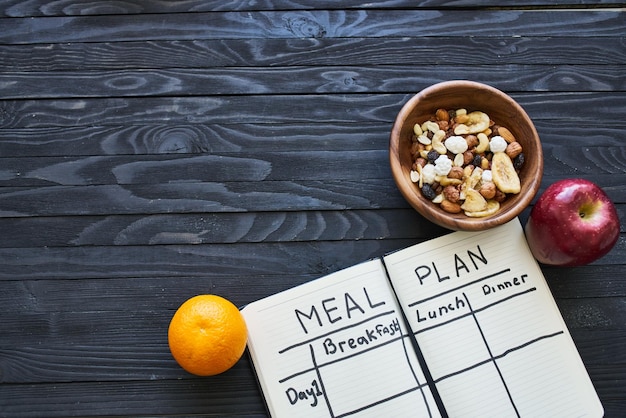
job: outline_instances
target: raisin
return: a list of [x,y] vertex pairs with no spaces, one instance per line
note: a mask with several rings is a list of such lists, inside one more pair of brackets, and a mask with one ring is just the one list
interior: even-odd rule
[[424,184],[421,190],[423,195],[428,199],[431,200],[435,198],[436,197],[436,193],[433,189],[429,184]]
[[437,151],[433,150],[432,150],[428,152],[427,157],[427,158],[430,163],[434,163],[435,161],[440,155]]
[[525,162],[525,160],[524,153],[522,152],[514,158],[513,163],[514,167],[516,170],[520,170],[523,166]]
[[481,165],[482,157],[480,155],[476,155],[473,160],[472,163],[475,167],[480,167]]

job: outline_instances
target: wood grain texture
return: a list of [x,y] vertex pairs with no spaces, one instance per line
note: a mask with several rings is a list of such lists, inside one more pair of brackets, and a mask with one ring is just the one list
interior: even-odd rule
[[[0,159],[4,172],[0,185],[15,187],[60,186],[72,186],[173,184],[180,183],[181,190],[193,183],[225,183],[242,182],[257,183],[277,181],[363,181],[388,178],[388,150],[367,150],[362,151],[324,151],[256,153],[243,152],[222,154],[183,155],[175,154],[138,156],[38,157],[12,158]],[[576,147],[554,146],[546,149],[545,175],[552,176],[572,174],[585,175],[597,175],[619,173],[625,171],[626,147]],[[259,184],[259,192],[265,185]]]
[[150,40],[179,40],[287,38],[387,37],[408,36],[412,37],[437,36],[444,32],[448,36],[464,36],[475,31],[483,36],[566,36],[581,37],[590,36],[623,37],[624,15],[615,9],[573,10],[568,11],[556,10],[529,11],[525,10],[454,10],[450,11],[375,9],[368,10],[259,11],[253,14],[246,12],[231,12],[187,13],[163,15],[156,19],[151,15],[117,15],[57,17],[46,18],[46,25],[41,25],[34,19],[5,18],[0,20],[4,30],[0,35],[0,44],[27,44],[77,42],[136,41],[146,38],[145,31],[150,31]]
[[[49,247],[95,245],[151,245],[262,242],[288,242],[322,240],[329,241],[396,238],[426,238],[445,231],[435,226],[419,220],[417,215],[410,209],[358,210],[331,210],[296,212],[223,212],[191,214],[122,215],[106,216],[0,218],[0,247],[13,248],[44,245]],[[13,238],[19,236],[22,231],[20,240]]]
[[[507,92],[527,110],[541,137],[545,160],[541,192],[551,183],[564,177],[584,177],[601,185],[616,204],[622,224],[618,244],[607,256],[579,269],[541,266],[609,417],[621,417],[625,408],[626,285],[622,279],[626,254],[626,147],[624,131],[626,41],[624,3],[613,0],[579,0],[557,5],[543,0],[446,0],[365,2],[357,0],[198,1],[0,0],[0,319],[0,417],[125,416],[267,416],[248,357],[222,376],[197,378],[180,369],[169,354],[165,329],[176,308],[191,295],[209,292],[224,295],[239,306],[371,258],[448,233],[419,216],[400,195],[390,175],[387,151],[391,124],[402,105],[417,92],[435,82],[453,78],[478,80]],[[519,219],[525,223],[531,208],[527,208]]]
[[[467,69],[467,64],[463,66],[449,67],[443,65],[403,66],[377,66],[373,68],[346,67],[318,68],[300,67],[296,69],[289,67],[272,68],[263,70],[234,67],[225,69],[116,71],[112,72],[50,72],[6,73],[0,77],[0,93],[5,98],[108,97],[177,96],[183,91],[192,91],[197,95],[285,94],[366,93],[402,93],[407,91],[408,87],[422,83],[434,84],[442,78],[451,80],[464,78],[480,79],[491,85],[498,85],[503,90],[553,90],[610,92],[624,90],[626,85],[619,65],[585,66],[551,66],[548,72],[546,67],[510,65],[495,73],[489,65],[474,65]],[[53,86],[63,86],[44,90],[36,82],[44,78]]]
[[419,71],[421,66],[446,65],[452,66],[483,65],[499,65],[504,68],[516,65],[533,65],[540,69],[542,65],[621,65],[626,59],[626,37],[584,37],[483,36],[479,33],[471,37],[452,37],[448,36],[372,38],[362,37],[334,38],[185,40],[75,43],[52,43],[32,45],[0,45],[0,70],[13,71],[28,76],[27,72],[46,71],[102,71],[173,68],[184,69],[205,69],[231,67],[277,67],[354,65],[365,71],[372,65],[395,65],[404,68],[412,64],[411,70]]
[[[109,415],[121,415],[136,416],[144,414],[156,416],[177,416],[182,410],[191,415],[206,416],[225,415],[259,417],[266,416],[262,399],[254,383],[254,378],[249,368],[240,374],[234,370],[216,379],[188,379],[118,382],[86,382],[59,384],[6,385],[0,405],[7,415],[19,417],[45,416],[56,417],[76,416],[80,417],[93,416],[104,411]],[[69,390],[82,402],[75,402],[67,396]],[[34,402],[32,393],[36,393],[46,402]]]
[[[337,4],[332,0],[263,0],[251,2],[240,0],[232,0],[228,1],[218,0],[154,1],[131,0],[117,1],[113,4],[107,1],[92,1],[86,4],[82,2],[73,0],[40,1],[34,0],[21,1],[17,0],[2,0],[0,4],[1,14],[14,17],[92,15],[114,14],[116,15],[133,14],[177,13],[210,11],[273,10],[296,10],[336,8]],[[387,8],[469,8],[474,9],[478,7],[517,7],[522,6],[517,0],[498,0],[497,2],[484,0],[430,0],[422,1],[418,4],[409,0],[385,0],[382,5]],[[358,0],[344,0],[340,6],[345,9],[365,9],[382,7],[380,4]],[[619,0],[587,0],[583,2],[575,1],[569,2],[578,5],[610,7],[614,5],[620,6]],[[523,5],[546,6],[545,0],[525,0]]]
[[[29,128],[74,127],[82,125],[135,125],[169,123],[217,124],[244,123],[352,123],[383,122],[391,124],[403,104],[417,92],[429,85],[425,83],[406,94],[361,94],[275,95],[181,97],[115,98],[91,99],[7,100],[0,103],[0,128]],[[510,96],[520,104],[533,120],[558,119],[564,124],[570,123],[583,124],[601,119],[615,120],[622,116],[621,105],[625,95],[623,92],[552,92],[548,95],[537,92],[510,93]]]
[[[30,128],[14,128],[0,129],[0,158],[23,157],[60,157],[169,154],[183,154],[189,156],[201,154],[232,154],[244,150],[249,153],[262,153],[274,150],[278,147],[282,152],[384,150],[388,145],[391,126],[389,122],[367,122],[353,123],[319,122],[321,123],[233,124],[170,124],[107,126],[92,125],[68,127]],[[586,120],[584,124],[576,127],[576,135],[572,135],[559,119],[549,120],[533,120],[545,150],[557,148],[566,141],[572,147],[618,147],[624,145],[621,136],[623,127],[621,120]]]
[[[110,311],[30,314],[24,320],[23,335],[18,337],[7,327],[0,327],[5,334],[14,341],[19,350],[0,350],[2,355],[3,383],[17,383],[90,382],[96,372],[101,382],[109,381],[116,382],[147,380],[169,380],[189,377],[173,360],[166,344],[162,343],[162,329],[166,328],[174,312],[163,310],[156,312],[152,311],[114,312]],[[571,307],[568,300],[559,300],[558,304],[564,315],[570,322],[569,328],[574,332],[593,327],[593,331],[579,334],[581,355],[585,356],[590,366],[609,364],[614,361],[622,362],[625,356],[615,350],[614,341],[607,340],[608,331],[618,329],[624,331],[624,324],[614,324],[610,318],[626,314],[618,299],[604,298],[600,301],[588,302],[581,306]],[[73,340],[73,345],[57,345],[59,340]],[[256,387],[252,378],[247,387],[252,391]],[[144,343],[138,345],[134,342],[139,339]],[[238,366],[242,368],[247,365],[242,362]],[[576,321],[582,321],[582,325],[576,325]]]

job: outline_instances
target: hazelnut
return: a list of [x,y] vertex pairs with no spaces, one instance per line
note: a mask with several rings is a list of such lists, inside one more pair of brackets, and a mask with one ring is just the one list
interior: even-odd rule
[[458,166],[454,166],[448,174],[447,177],[453,179],[462,179],[464,174],[464,172],[463,168]]
[[477,146],[479,143],[477,136],[472,134],[470,134],[465,137],[468,147],[468,149],[471,149]]
[[411,151],[410,149],[411,155],[414,158],[419,155],[420,151],[422,151],[424,148],[423,144],[422,144],[418,142],[413,142],[411,145]]
[[464,163],[464,165],[467,165],[473,162],[474,158],[474,154],[470,151],[468,150],[463,153]]
[[506,201],[507,196],[506,194],[498,189],[497,188],[493,199],[500,203],[502,203],[505,199]]
[[444,198],[449,201],[454,203],[458,202],[460,197],[460,193],[458,189],[455,187],[451,185],[444,187],[443,192]]
[[486,200],[492,199],[495,197],[497,189],[494,183],[490,182],[487,182],[482,184],[479,190],[479,192]]
[[508,144],[506,149],[505,152],[512,160],[520,154],[523,152],[522,147],[518,142],[514,141]]

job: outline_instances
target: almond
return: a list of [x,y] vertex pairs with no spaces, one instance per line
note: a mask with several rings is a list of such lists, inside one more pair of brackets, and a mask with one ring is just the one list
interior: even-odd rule
[[507,128],[503,127],[498,127],[498,132],[497,130],[498,135],[504,138],[507,143],[511,143],[516,141],[516,139],[514,136]]
[[435,116],[438,121],[444,121],[448,122],[450,119],[448,111],[446,109],[440,108],[441,109],[437,109],[436,112]]
[[449,213],[460,213],[462,209],[461,210],[461,206],[457,203],[452,202],[444,199],[441,203],[440,205],[443,210]]

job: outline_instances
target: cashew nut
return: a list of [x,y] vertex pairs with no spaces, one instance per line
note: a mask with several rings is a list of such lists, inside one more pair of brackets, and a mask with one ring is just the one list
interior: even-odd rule
[[467,114],[467,120],[465,121],[466,118],[461,119],[464,120],[458,124],[453,132],[457,135],[474,134],[484,131],[489,128],[490,120],[489,116],[485,113],[480,111],[475,111]]
[[480,154],[484,152],[488,149],[489,145],[489,138],[483,133],[478,133],[477,137],[480,143],[476,146],[475,151],[476,154]]
[[442,141],[445,136],[445,131],[441,130],[439,130],[434,133],[432,140],[432,143],[431,143],[434,150],[438,152],[439,154],[444,155],[447,153],[447,149],[443,143]]

